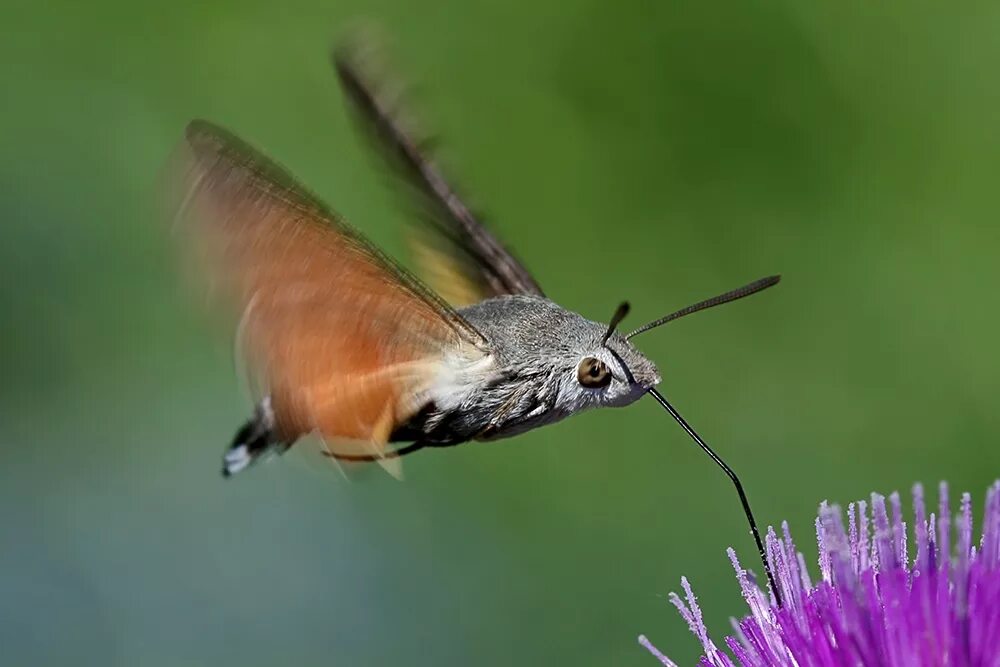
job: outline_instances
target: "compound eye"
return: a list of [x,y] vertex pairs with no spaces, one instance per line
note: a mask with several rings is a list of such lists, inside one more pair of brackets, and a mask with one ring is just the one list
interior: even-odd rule
[[586,357],[580,363],[578,367],[578,381],[582,386],[595,389],[605,387],[609,385],[612,379],[612,375],[607,365],[602,361],[593,357]]

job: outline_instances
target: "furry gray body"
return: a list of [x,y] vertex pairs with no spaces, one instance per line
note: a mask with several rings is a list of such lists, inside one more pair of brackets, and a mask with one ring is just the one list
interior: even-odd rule
[[[488,341],[492,363],[487,370],[468,378],[471,388],[458,406],[443,410],[433,401],[391,437],[395,441],[417,441],[429,446],[448,446],[472,440],[489,440],[512,436],[545,424],[555,422],[588,407],[627,405],[640,397],[660,380],[655,366],[617,333],[601,346],[608,325],[589,320],[542,297],[523,295],[512,295],[492,298],[459,310],[459,314],[477,329]],[[612,370],[615,378],[607,388],[585,389],[577,381],[577,367],[583,357],[600,357]]]

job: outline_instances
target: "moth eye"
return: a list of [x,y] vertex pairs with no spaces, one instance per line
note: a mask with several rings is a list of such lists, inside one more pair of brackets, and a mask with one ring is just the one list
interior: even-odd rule
[[594,357],[587,357],[582,360],[578,366],[578,380],[581,385],[588,388],[602,388],[608,386],[613,378],[610,370],[604,362]]

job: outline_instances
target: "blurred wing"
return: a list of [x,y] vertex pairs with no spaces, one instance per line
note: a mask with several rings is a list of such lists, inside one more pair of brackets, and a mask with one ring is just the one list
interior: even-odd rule
[[480,355],[481,335],[436,295],[390,261],[324,205],[294,182],[289,174],[228,132],[199,120],[190,124],[178,155],[181,208],[178,218],[189,232],[217,288],[242,310],[240,341],[250,362],[260,370],[270,395],[279,437],[288,442],[315,430],[323,437],[331,454],[384,453],[390,433],[424,405],[428,388],[440,369],[445,352],[465,351],[472,359]]
[[529,294],[543,296],[541,288],[527,270],[486,228],[459,197],[405,125],[401,117],[391,111],[383,93],[373,83],[374,77],[366,75],[366,64],[370,70],[371,54],[362,54],[361,49],[348,47],[334,52],[333,62],[343,89],[361,123],[380,153],[416,195],[421,219],[426,222],[430,232],[415,237],[413,241],[417,260],[426,279],[455,306],[464,306],[492,296],[508,294]]

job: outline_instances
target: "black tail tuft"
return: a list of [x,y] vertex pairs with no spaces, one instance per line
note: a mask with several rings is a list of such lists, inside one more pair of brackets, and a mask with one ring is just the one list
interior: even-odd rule
[[222,475],[227,478],[243,470],[253,464],[272,444],[271,430],[261,423],[260,419],[255,417],[244,424],[237,433],[232,443],[224,455],[223,462]]

